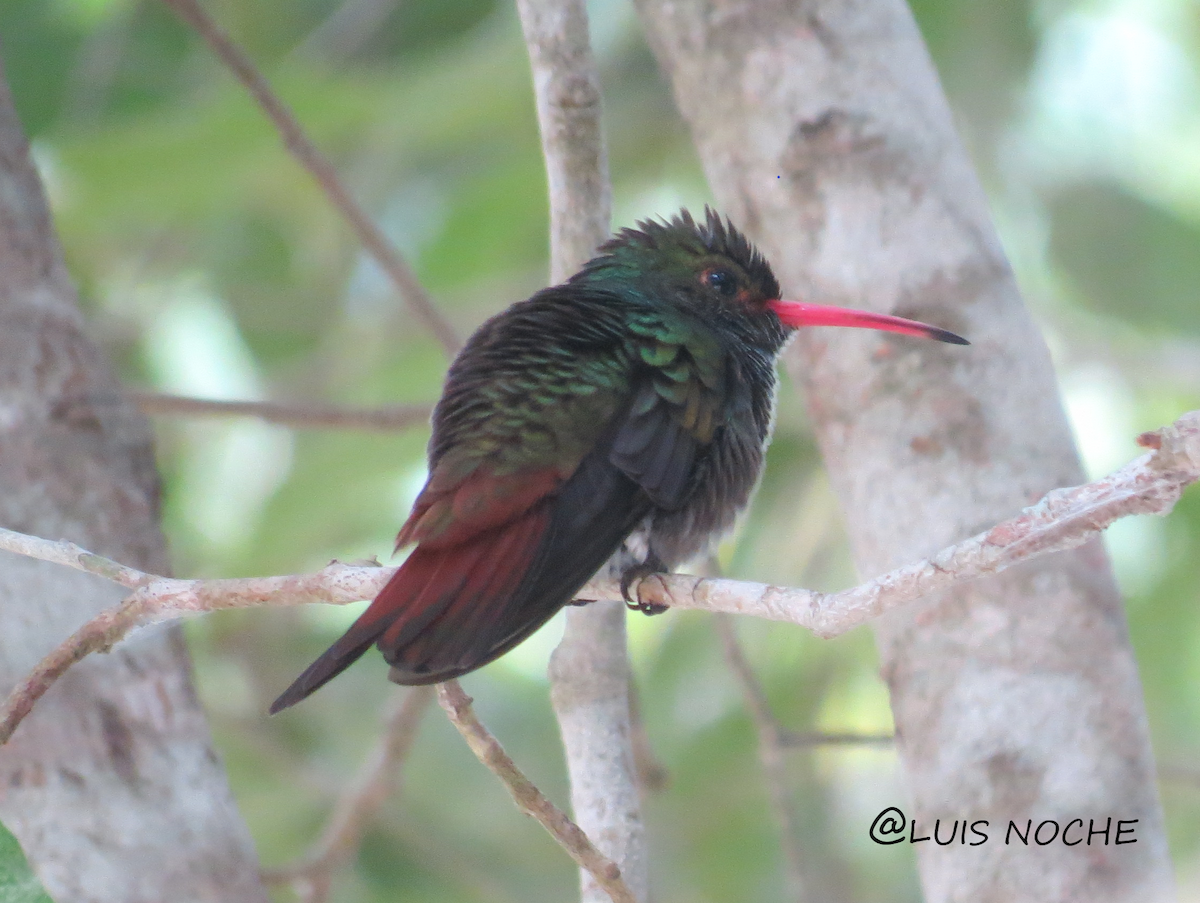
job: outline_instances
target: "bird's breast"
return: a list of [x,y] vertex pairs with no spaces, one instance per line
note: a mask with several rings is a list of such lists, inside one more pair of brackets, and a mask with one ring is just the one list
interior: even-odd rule
[[775,387],[774,368],[754,373],[754,379],[747,379],[744,372],[735,372],[711,443],[697,463],[693,488],[683,506],[674,511],[655,510],[646,524],[646,541],[648,548],[670,567],[676,567],[709,550],[732,526],[749,501],[761,475],[773,419]]

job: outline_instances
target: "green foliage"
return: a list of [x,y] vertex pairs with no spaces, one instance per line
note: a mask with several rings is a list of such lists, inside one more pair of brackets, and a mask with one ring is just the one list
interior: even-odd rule
[[[3,0],[0,21],[7,75],[50,189],[57,225],[95,333],[129,384],[210,396],[291,398],[361,405],[432,401],[446,363],[242,89],[161,3],[126,0]],[[1057,354],[1083,451],[1116,448],[1114,464],[1138,454],[1131,437],[1200,405],[1195,359],[1200,359],[1200,194],[1194,172],[1200,21],[1188,0],[1038,3],[918,0],[913,6],[988,191],[1017,272]],[[512,4],[483,0],[222,0],[205,4],[251,55],[464,334],[494,312],[545,284],[546,193],[527,65]],[[286,573],[376,554],[384,561],[423,476],[424,429],[393,435],[288,431],[249,423],[158,422],[166,528],[179,575]],[[780,900],[783,864],[751,725],[706,618],[685,614],[631,621],[634,667],[651,744],[671,783],[647,798],[656,897],[661,903]],[[265,706],[354,616],[349,610],[228,612],[189,625],[199,684],[240,804],[268,866],[300,856],[374,739],[390,687],[374,654],[297,709],[267,721]],[[333,891],[337,901],[569,900],[577,880],[571,863],[477,763],[443,718],[429,715],[402,782]],[[1200,605],[1200,501],[1194,488],[1167,521],[1136,525],[1112,538],[1160,761],[1194,765],[1200,756]],[[695,154],[627,5],[592,3],[619,224],[708,199]],[[802,845],[829,881],[828,899],[905,901],[919,898],[911,849],[871,845],[865,831],[876,811],[904,798],[893,751],[837,748],[789,754]],[[855,581],[832,492],[822,474],[798,393],[785,385],[767,471],[757,504],[720,555],[729,574],[833,590]],[[825,643],[784,625],[738,624],[749,655],[780,718],[789,729],[888,731],[891,717],[868,632]],[[568,793],[544,674],[556,624],[467,682],[483,717],[529,774],[562,805]],[[1200,792],[1175,785],[1165,796],[1174,854],[1183,872],[1200,865]],[[1133,38],[1093,51],[1103,64],[1089,69],[1086,41],[1139,21],[1178,53],[1137,54]],[[1149,104],[1133,89],[1159,78]]]
[[16,838],[0,824],[0,903],[52,903],[27,861]]

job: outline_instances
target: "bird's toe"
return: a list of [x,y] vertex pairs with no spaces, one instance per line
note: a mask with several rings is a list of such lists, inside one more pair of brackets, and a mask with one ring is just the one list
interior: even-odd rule
[[[621,574],[620,587],[622,596],[628,609],[648,615],[660,614],[666,611],[668,606],[658,603],[645,602],[641,597],[641,583],[646,577],[666,571],[666,565],[656,556],[652,554],[644,561],[628,568]],[[634,582],[638,584],[636,594],[631,594]]]

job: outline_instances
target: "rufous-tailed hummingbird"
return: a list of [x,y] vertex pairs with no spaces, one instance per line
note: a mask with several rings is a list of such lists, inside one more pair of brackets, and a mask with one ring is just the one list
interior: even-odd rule
[[375,643],[391,666],[391,680],[409,686],[444,681],[485,665],[523,641],[563,607],[607,561],[609,574],[619,576],[628,603],[631,580],[648,573],[669,570],[702,552],[733,523],[757,484],[772,426],[777,357],[793,329],[804,326],[857,326],[968,344],[950,331],[895,317],[784,300],[768,262],[733,225],[709,209],[702,225],[684,211],[668,222],[643,222],[614,236],[577,274],[492,317],[476,331],[450,367],[443,393],[432,416],[428,479],[397,539],[397,547],[416,546],[363,615],[274,702],[272,713],[291,706],[337,675]]

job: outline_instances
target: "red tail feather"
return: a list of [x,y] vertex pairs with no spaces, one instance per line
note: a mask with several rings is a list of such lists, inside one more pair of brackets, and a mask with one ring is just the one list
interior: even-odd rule
[[542,615],[542,607],[524,599],[517,607],[511,604],[531,566],[549,519],[549,505],[540,504],[504,526],[450,551],[413,552],[445,560],[440,571],[422,590],[420,607],[438,612],[419,630],[414,630],[398,618],[377,643],[386,660],[393,666],[391,678],[394,682],[411,685],[439,682],[481,666],[511,647],[506,642],[516,633],[523,638],[538,628],[556,609]]
[[393,668],[393,681],[406,684],[436,683],[481,666],[510,648],[514,635],[522,638],[537,629],[556,609],[544,614],[540,605],[512,607],[510,602],[528,572],[549,520],[549,505],[542,502],[503,526],[479,533],[467,541],[449,548],[418,546],[358,620],[270,706],[273,714],[302,700],[344,670],[376,642]]

